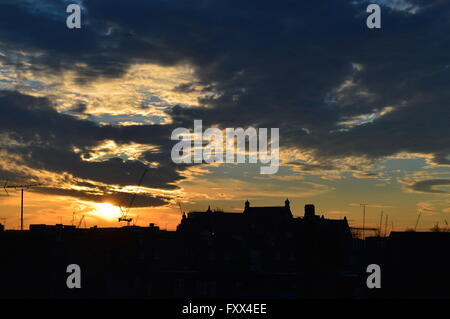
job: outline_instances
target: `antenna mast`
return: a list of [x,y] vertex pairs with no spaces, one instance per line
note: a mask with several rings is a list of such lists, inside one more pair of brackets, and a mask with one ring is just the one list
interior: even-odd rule
[[365,209],[368,204],[363,203],[359,205],[361,206],[360,207],[364,208],[363,209],[363,218],[362,233],[362,239],[365,239],[365,232],[364,234],[365,226]]
[[385,224],[385,237],[387,237],[387,229],[388,219],[388,215],[386,215]]
[[382,229],[383,212],[384,211],[381,211],[380,224],[379,228],[379,232],[378,236],[381,237]]

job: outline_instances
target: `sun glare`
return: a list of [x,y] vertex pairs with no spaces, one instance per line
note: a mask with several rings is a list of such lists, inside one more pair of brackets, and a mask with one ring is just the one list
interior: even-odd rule
[[113,220],[119,218],[121,214],[120,213],[120,208],[109,203],[98,203],[100,204],[95,204],[95,207],[93,213],[97,216],[107,220]]

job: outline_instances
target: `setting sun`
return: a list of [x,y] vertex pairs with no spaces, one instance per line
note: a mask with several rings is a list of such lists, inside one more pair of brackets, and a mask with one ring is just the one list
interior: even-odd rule
[[94,215],[107,220],[113,220],[119,218],[121,214],[120,213],[120,208],[109,203],[97,203],[99,204],[95,204],[95,207],[92,213]]

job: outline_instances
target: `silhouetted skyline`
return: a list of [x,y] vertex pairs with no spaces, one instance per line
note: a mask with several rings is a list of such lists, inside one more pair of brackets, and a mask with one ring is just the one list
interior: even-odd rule
[[[450,56],[447,31],[450,23],[447,15],[450,5],[447,1],[379,1],[383,23],[381,29],[369,29],[366,25],[368,3],[364,1],[297,1],[293,3],[262,1],[253,4],[226,0],[186,4],[182,1],[84,1],[81,6],[81,28],[67,28],[67,1],[29,1],[5,0],[0,5],[0,181],[13,184],[42,183],[24,192],[24,228],[32,224],[78,223],[81,219],[89,226],[116,227],[123,207],[137,194],[129,215],[141,226],[154,221],[164,228],[175,229],[180,219],[179,202],[184,210],[200,210],[207,206],[237,213],[246,199],[262,207],[289,198],[293,207],[302,207],[305,202],[315,202],[317,210],[327,218],[347,218],[351,226],[362,227],[363,219],[360,203],[367,203],[364,227],[379,228],[381,212],[390,219],[388,227],[395,230],[414,228],[420,212],[419,230],[428,230],[436,224],[445,225],[449,218],[450,153],[449,114]],[[193,120],[202,120],[204,128],[280,128],[280,167],[275,175],[262,176],[259,164],[176,164],[171,159],[173,129],[192,128]],[[0,193],[0,221],[9,229],[20,228],[20,192]],[[149,171],[139,188],[139,178],[146,167]],[[302,217],[302,209],[295,208],[292,215]]]
[[[184,213],[176,231],[167,231],[152,223],[143,227],[129,225],[118,228],[81,228],[70,225],[31,225],[28,231],[0,230],[0,243],[4,249],[0,272],[7,274],[0,287],[0,297],[79,298],[279,298],[287,299],[306,298],[449,298],[447,270],[450,262],[441,249],[450,243],[450,232],[392,232],[389,237],[371,236],[362,240],[354,237],[346,219],[328,219],[316,214],[314,204],[305,204],[303,217],[293,217],[290,202],[287,198],[282,206],[254,206],[247,200],[239,213],[213,210],[209,207],[204,211]],[[381,268],[381,286],[374,288],[367,285],[369,264]],[[78,283],[72,286],[67,283],[72,271],[67,266],[78,268]],[[29,263],[33,264],[33,272],[26,271]]]

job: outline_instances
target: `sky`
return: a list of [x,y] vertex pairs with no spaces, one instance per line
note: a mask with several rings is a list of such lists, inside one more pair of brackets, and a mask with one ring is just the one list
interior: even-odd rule
[[[134,193],[137,197],[129,213],[137,225],[158,224],[161,228],[174,229],[180,220],[181,211],[204,211],[208,206],[233,212],[241,212],[247,199],[255,206],[281,206],[288,197],[294,216],[302,216],[304,204],[315,204],[318,213],[328,218],[347,218],[352,226],[362,226],[361,202],[366,204],[366,227],[379,227],[381,212],[389,217],[389,229],[402,230],[414,227],[420,212],[419,230],[427,230],[437,223],[444,226],[450,215],[450,2],[442,0],[261,1],[213,0],[184,1],[166,0],[90,1],[0,0],[0,182],[12,185],[21,183],[42,185],[25,190],[25,225],[40,223],[78,224],[84,214],[87,226],[119,226],[120,206],[126,207]],[[280,168],[276,174],[261,175],[260,164],[176,164],[171,160],[172,130],[181,127],[193,129],[194,120],[201,119],[205,128],[279,128]],[[0,192],[0,222],[10,229],[18,229],[20,222],[20,191]],[[381,29],[370,29],[366,27],[367,7],[372,2],[381,6]],[[68,29],[66,7],[72,3],[81,5],[81,29]],[[139,179],[146,167],[147,173],[140,186]]]

